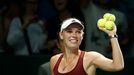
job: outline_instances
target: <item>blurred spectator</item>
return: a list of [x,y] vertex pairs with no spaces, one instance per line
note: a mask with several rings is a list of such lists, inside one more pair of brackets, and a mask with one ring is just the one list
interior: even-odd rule
[[98,19],[102,18],[105,13],[111,13],[115,15],[116,16],[116,20],[115,22],[117,26],[118,29],[119,27],[117,34],[118,32],[119,40],[120,44],[124,54],[126,52],[124,48],[124,47],[128,42],[128,37],[126,37],[127,31],[127,22],[126,17],[123,13],[119,11],[114,9],[114,3],[116,3],[116,0],[81,0],[81,5],[83,13],[85,17],[86,25],[86,37],[85,50],[100,50],[97,52],[99,52],[105,55],[109,55],[110,51],[109,40],[105,38],[109,38],[105,36],[104,32],[99,31],[97,27],[97,23]]
[[[59,28],[62,21],[66,19],[67,18],[74,17],[80,19],[84,24],[84,18],[82,13],[78,5],[77,4],[76,2],[75,4],[75,0],[51,0],[51,3],[52,5],[58,13],[58,15],[52,17],[47,20],[45,26],[47,27],[45,27],[48,32],[47,33],[48,36],[47,41],[47,45],[48,51],[50,54],[54,52],[53,51],[55,52],[56,49],[56,51],[60,49],[57,48],[57,45],[60,39],[58,39],[58,33],[60,28]],[[81,45],[81,49],[83,49],[84,45],[84,43],[82,47]]]
[[13,18],[12,22],[11,22],[9,31],[7,39],[8,44],[14,49],[14,54],[17,55],[26,55],[35,54],[39,54],[41,49],[43,48],[44,44],[45,41],[47,36],[45,34],[43,31],[44,31],[42,27],[43,23],[38,17],[37,12],[38,0],[27,0],[23,2],[25,3],[23,4],[22,4],[24,9],[21,9],[21,15],[17,17]]
[[1,8],[1,23],[0,21],[1,26],[2,30],[1,28],[2,34],[1,39],[2,37],[1,42],[1,46],[4,51],[4,54],[12,54],[12,47],[10,47],[6,41],[8,32],[9,30],[11,20],[15,17],[19,15],[19,7],[17,6],[19,6],[17,1],[12,0],[14,1],[10,2],[10,3],[5,1],[1,2],[3,5]]

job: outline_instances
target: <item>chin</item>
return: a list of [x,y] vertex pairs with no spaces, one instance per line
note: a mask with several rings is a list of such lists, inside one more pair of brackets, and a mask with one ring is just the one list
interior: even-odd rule
[[69,46],[74,49],[79,48],[79,46],[77,45],[71,45],[73,46]]

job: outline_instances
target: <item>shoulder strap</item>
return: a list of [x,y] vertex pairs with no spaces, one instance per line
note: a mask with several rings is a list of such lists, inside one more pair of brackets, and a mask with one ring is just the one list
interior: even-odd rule
[[61,55],[57,61],[55,65],[53,71],[54,71],[54,75],[55,73],[56,75],[60,73],[58,73],[58,68],[63,56],[63,54],[61,54]]

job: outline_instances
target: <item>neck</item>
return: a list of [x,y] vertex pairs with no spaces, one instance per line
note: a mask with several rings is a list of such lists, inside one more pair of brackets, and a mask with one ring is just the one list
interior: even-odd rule
[[79,55],[80,51],[81,50],[65,50],[64,55],[64,56],[66,60]]

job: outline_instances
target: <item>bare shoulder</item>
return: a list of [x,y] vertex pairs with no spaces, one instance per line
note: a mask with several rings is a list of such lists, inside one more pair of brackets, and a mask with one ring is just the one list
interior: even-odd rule
[[58,59],[61,55],[61,53],[56,55],[55,55],[50,58],[50,67],[52,75],[53,75],[53,70],[55,65],[58,60]]
[[93,51],[88,51],[90,52],[85,52],[84,59],[85,62],[86,60],[86,63],[92,63],[93,60],[94,62],[94,60],[100,53]]
[[94,51],[88,51],[90,52],[85,52],[84,59],[84,60],[92,63],[93,61],[99,58],[104,57],[101,53]]
[[94,51],[88,51],[90,52],[85,52],[85,57],[89,57],[94,58],[100,56],[102,56],[102,54],[98,52]]
[[100,53],[93,51],[88,51],[90,52],[85,52],[84,58],[83,62],[84,68],[87,73],[92,75],[92,72],[93,74],[96,68],[95,64],[94,66],[94,61],[97,57],[101,55]]
[[51,57],[50,62],[56,62],[61,55],[62,53],[58,54],[57,54]]

